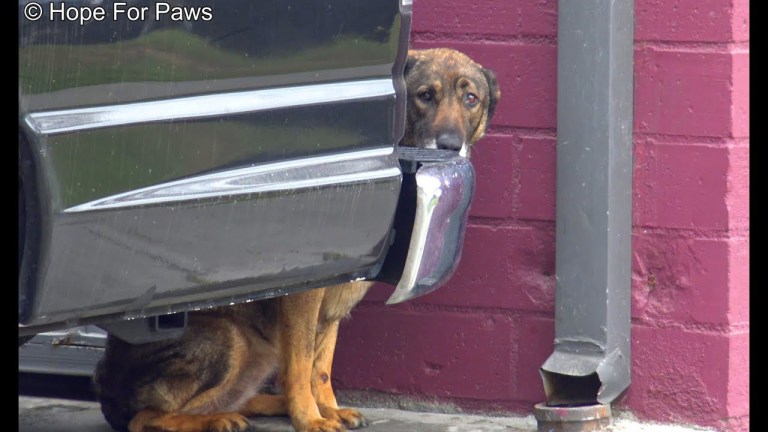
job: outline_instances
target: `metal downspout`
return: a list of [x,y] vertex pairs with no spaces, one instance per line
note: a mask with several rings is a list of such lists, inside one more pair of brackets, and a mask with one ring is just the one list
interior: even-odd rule
[[[536,414],[540,430],[553,431],[564,430],[557,423],[598,415],[597,411],[610,414],[610,405],[630,384],[630,315],[632,184],[633,58],[634,0],[558,0],[557,165],[555,350],[540,368],[547,401],[537,406]],[[594,412],[580,415],[584,405],[595,405]],[[572,430],[596,430],[591,427]]]

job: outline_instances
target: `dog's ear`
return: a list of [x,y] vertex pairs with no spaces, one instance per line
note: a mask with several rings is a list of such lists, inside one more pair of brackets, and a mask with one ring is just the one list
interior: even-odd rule
[[483,67],[482,71],[488,83],[489,89],[489,96],[490,100],[489,103],[488,120],[490,120],[493,115],[495,111],[496,105],[500,98],[500,90],[497,81],[495,73],[491,70]]
[[408,55],[405,65],[404,70],[404,76],[407,76],[409,72],[413,67],[417,61],[416,57],[412,55]]

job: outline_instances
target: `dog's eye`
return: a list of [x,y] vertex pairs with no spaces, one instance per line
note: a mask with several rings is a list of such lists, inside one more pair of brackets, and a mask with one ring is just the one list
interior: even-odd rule
[[432,96],[431,92],[428,91],[418,92],[417,96],[421,101],[425,102],[429,102],[432,100]]
[[479,101],[479,98],[475,95],[471,93],[467,93],[465,97],[465,102],[468,106],[472,107],[476,105]]

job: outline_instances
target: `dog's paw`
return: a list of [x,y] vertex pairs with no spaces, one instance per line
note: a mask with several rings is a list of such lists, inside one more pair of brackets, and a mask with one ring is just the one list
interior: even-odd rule
[[335,408],[319,405],[320,413],[324,418],[338,421],[344,425],[347,429],[356,429],[368,426],[368,422],[362,414],[358,410],[343,408]]
[[333,419],[320,418],[320,419],[311,420],[308,425],[304,428],[296,428],[300,432],[347,432],[347,430],[341,422]]
[[352,409],[340,408],[342,409],[335,409],[332,418],[337,419],[342,423],[349,429],[356,429],[366,427],[368,426],[368,422],[366,419],[358,410]]
[[242,415],[235,413],[225,413],[213,418],[208,421],[204,430],[206,432],[250,432],[255,430],[249,421]]
[[149,422],[143,427],[131,427],[131,431],[137,430],[143,432],[251,432],[255,430],[248,420],[241,415],[233,412],[207,415],[168,415],[157,418]]

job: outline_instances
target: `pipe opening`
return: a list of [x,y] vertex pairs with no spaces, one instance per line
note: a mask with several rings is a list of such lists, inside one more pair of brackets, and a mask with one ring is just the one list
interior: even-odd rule
[[598,404],[598,392],[602,384],[596,372],[583,376],[575,376],[556,373],[541,369],[541,373],[548,406],[581,406]]

